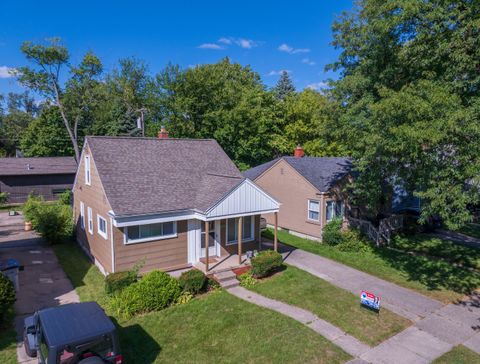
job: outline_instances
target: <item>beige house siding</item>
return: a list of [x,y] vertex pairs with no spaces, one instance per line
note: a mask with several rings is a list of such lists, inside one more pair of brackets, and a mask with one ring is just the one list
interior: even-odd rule
[[[110,219],[108,213],[111,209],[104,192],[93,158],[87,145],[84,150],[82,158],[80,162],[75,184],[73,189],[74,199],[74,216],[76,224],[76,232],[77,240],[88,253],[98,261],[107,273],[112,271],[111,238],[111,228]],[[101,216],[107,221],[107,239],[98,234],[97,214]],[[91,175],[91,185],[85,184],[85,155],[90,155]],[[84,202],[85,230],[82,229],[80,223],[80,202]],[[88,230],[88,207],[92,208],[93,234],[90,234]]]
[[117,271],[122,271],[130,269],[137,263],[142,263],[141,271],[145,272],[157,269],[168,271],[188,267],[188,246],[187,221],[177,221],[177,237],[157,240],[139,243],[124,244],[124,228],[118,228],[114,229],[115,264]]

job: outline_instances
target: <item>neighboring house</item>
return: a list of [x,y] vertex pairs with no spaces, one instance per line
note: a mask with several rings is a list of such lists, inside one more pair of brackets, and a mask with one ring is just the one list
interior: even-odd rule
[[0,158],[0,192],[4,192],[8,193],[8,202],[13,203],[24,203],[30,193],[37,195],[43,196],[45,200],[54,200],[61,193],[72,188],[77,167],[74,157],[36,157],[34,158]]
[[[322,229],[332,218],[344,216],[345,204],[345,197],[342,197],[341,184],[346,182],[349,177],[352,166],[349,158],[313,157],[304,156],[302,147],[297,147],[293,156],[284,156],[253,168],[244,172],[244,176],[250,179],[282,204],[278,214],[278,227],[288,230],[294,234],[312,239],[321,239]],[[273,225],[275,221],[271,216],[265,216],[268,224]]]
[[[137,263],[142,263],[142,271],[157,269],[168,271],[178,270],[196,265],[209,270],[209,263],[249,250],[258,249],[260,238],[260,214],[278,213],[279,203],[242,175],[215,140],[185,139],[170,139],[164,130],[157,138],[109,137],[86,137],[73,190],[74,196],[74,214],[77,225],[77,239],[104,274],[131,269]],[[204,246],[208,240],[208,249]]]

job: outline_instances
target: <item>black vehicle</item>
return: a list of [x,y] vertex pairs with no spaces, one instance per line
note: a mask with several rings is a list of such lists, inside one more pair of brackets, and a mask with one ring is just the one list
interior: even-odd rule
[[24,320],[24,345],[26,353],[31,357],[37,356],[39,364],[122,364],[122,360],[115,326],[96,302],[84,302],[64,305],[41,310]]

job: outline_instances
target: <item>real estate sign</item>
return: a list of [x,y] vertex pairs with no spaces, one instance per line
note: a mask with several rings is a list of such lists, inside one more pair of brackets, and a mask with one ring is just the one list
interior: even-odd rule
[[374,294],[367,291],[362,291],[360,296],[361,304],[377,311],[381,310],[380,309],[380,297],[375,295]]

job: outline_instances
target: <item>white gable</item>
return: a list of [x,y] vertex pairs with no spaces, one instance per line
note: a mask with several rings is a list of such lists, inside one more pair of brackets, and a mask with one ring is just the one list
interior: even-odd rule
[[206,212],[207,219],[223,217],[233,217],[239,215],[252,215],[265,213],[278,212],[280,204],[251,181],[247,179],[238,186],[215,205]]

